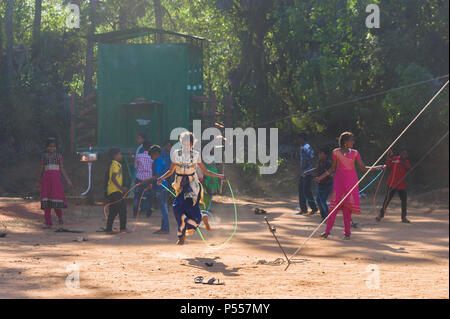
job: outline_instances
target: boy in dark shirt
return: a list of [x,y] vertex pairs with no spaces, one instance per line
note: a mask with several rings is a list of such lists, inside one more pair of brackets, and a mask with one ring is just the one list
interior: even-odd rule
[[[317,203],[321,214],[322,220],[328,216],[328,208],[327,201],[328,197],[332,190],[333,186],[333,180],[331,176],[329,176],[319,182],[318,185]],[[316,176],[320,176],[331,168],[332,164],[329,158],[329,152],[327,148],[321,148],[318,153],[319,161],[317,167],[305,172],[305,174],[315,173]]]

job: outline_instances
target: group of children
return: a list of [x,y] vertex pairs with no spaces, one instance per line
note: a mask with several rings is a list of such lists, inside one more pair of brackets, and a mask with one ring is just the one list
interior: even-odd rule
[[[327,238],[333,227],[337,211],[342,210],[344,218],[345,239],[350,239],[351,229],[351,214],[360,214],[360,200],[357,175],[355,164],[363,171],[391,168],[388,180],[388,191],[379,214],[375,220],[381,221],[392,198],[398,191],[402,204],[402,222],[408,223],[406,203],[407,198],[404,178],[410,168],[407,151],[403,149],[399,156],[393,156],[392,150],[388,153],[386,165],[370,167],[365,166],[358,151],[354,149],[354,135],[350,132],[343,132],[339,138],[339,147],[332,151],[332,161],[330,161],[327,149],[323,148],[319,150],[319,161],[317,167],[313,168],[314,152],[308,143],[306,134],[302,133],[298,137],[301,145],[299,194],[300,214],[307,213],[306,202],[310,205],[313,214],[320,210],[322,219],[328,218],[326,228],[320,237]],[[198,169],[203,175],[224,180],[225,176],[207,169],[203,163],[199,153],[193,149],[195,139],[192,133],[186,132],[180,135],[181,148],[172,152],[170,142],[166,142],[163,148],[148,142],[144,134],[138,134],[137,139],[139,146],[133,158],[135,162],[135,183],[133,212],[135,217],[142,207],[148,217],[152,214],[153,192],[156,197],[162,218],[161,227],[155,234],[168,234],[170,230],[167,202],[168,179],[174,175],[172,186],[176,196],[173,205],[173,210],[177,225],[178,244],[184,244],[186,235],[191,235],[202,222],[209,231],[208,214],[202,214],[200,207],[204,191],[198,175]],[[65,178],[68,186],[73,186],[64,168],[62,156],[56,152],[56,140],[48,139],[46,146],[46,153],[42,156],[40,172],[36,186],[41,192],[41,208],[45,213],[45,222],[47,228],[52,226],[51,209],[54,209],[62,226],[62,209],[67,207],[61,179],[61,175]],[[114,234],[113,227],[114,220],[119,214],[120,232],[126,233],[127,213],[125,198],[129,191],[124,185],[122,165],[122,155],[119,148],[114,148],[109,151],[111,162],[108,172],[107,199],[110,206],[106,229],[107,234]],[[312,174],[318,176],[314,179],[318,184],[317,201],[313,200],[311,189]],[[328,208],[327,200],[331,192],[330,205]],[[333,215],[328,216],[329,210],[333,211]]]
[[[332,230],[338,210],[342,210],[344,222],[344,239],[350,239],[352,218],[353,213],[360,214],[360,200],[357,175],[355,164],[364,172],[371,170],[382,170],[390,167],[390,172],[387,184],[388,191],[379,214],[376,218],[378,222],[384,217],[388,204],[397,191],[402,203],[402,222],[411,223],[406,217],[407,212],[406,195],[406,187],[404,179],[410,167],[407,150],[403,149],[399,156],[393,156],[393,152],[389,150],[385,165],[370,167],[365,166],[358,151],[354,149],[354,135],[350,132],[343,132],[339,138],[339,147],[332,151],[332,163],[328,158],[328,151],[324,148],[320,149],[318,166],[312,169],[312,163],[314,156],[313,150],[307,142],[306,134],[301,133],[298,140],[301,145],[300,156],[300,170],[299,193],[300,215],[307,214],[306,202],[308,202],[312,211],[308,214],[313,216],[319,209],[323,220],[328,216],[329,210],[333,212],[328,218],[325,231],[320,234],[320,238],[327,238]],[[315,180],[318,184],[317,201],[312,200],[311,183],[313,172],[317,176]],[[327,200],[331,191],[330,205],[328,209]]]
[[[163,150],[157,145],[152,146],[150,142],[146,140],[144,134],[138,134],[137,141],[142,143],[138,148],[133,158],[135,162],[134,183],[133,215],[136,217],[140,210],[145,211],[148,218],[152,215],[153,194],[155,195],[162,218],[161,227],[155,234],[168,234],[170,231],[166,192],[162,185],[155,185],[156,179],[167,171],[167,165],[164,161],[162,156]],[[124,233],[129,232],[126,227],[127,217],[126,202],[125,198],[129,190],[123,186],[122,155],[119,148],[112,148],[109,152],[111,159],[108,175],[107,192],[107,201],[110,205],[106,230],[107,234],[114,234],[112,227],[116,216],[119,215],[120,225],[120,232]]]
[[[134,191],[133,212],[136,217],[141,209],[146,212],[146,216],[150,217],[152,213],[153,194],[155,195],[161,215],[161,228],[154,234],[169,234],[170,226],[167,201],[168,180],[174,175],[172,186],[175,192],[176,197],[173,204],[174,215],[177,222],[177,244],[184,245],[186,236],[193,234],[202,222],[207,230],[211,229],[208,220],[208,215],[201,212],[200,206],[204,192],[203,187],[197,174],[198,168],[206,176],[225,180],[224,175],[208,170],[203,163],[198,152],[192,148],[196,142],[192,133],[187,132],[180,135],[181,149],[171,152],[172,145],[167,141],[162,149],[159,145],[152,145],[143,133],[137,134],[137,141],[139,145],[133,157],[135,170],[133,176]],[[68,185],[72,188],[72,184],[63,167],[62,155],[56,152],[56,143],[55,139],[49,139],[46,145],[46,153],[42,156],[40,173],[36,185],[41,191],[41,208],[45,213],[46,228],[52,228],[51,209],[54,209],[59,219],[59,225],[63,224],[61,209],[67,206],[61,179],[61,174],[65,178]],[[113,148],[108,151],[111,161],[107,174],[106,194],[109,210],[105,230],[107,234],[114,234],[113,225],[115,218],[119,215],[120,228],[119,233],[128,233],[127,224],[127,212],[126,197],[130,191],[124,185],[124,179],[122,165],[123,157],[119,148]]]

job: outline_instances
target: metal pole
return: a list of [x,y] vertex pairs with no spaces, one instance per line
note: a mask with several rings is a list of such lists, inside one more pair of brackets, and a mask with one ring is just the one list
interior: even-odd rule
[[289,267],[290,261],[288,257],[280,243],[275,233],[276,229],[273,225],[272,227],[268,221],[267,217],[264,217],[264,219],[266,222],[269,228],[270,233],[271,232],[277,243],[284,255]]

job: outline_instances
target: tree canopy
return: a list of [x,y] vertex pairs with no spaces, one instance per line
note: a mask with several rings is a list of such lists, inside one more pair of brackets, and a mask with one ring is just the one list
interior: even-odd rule
[[[83,97],[95,89],[96,79],[95,54],[96,48],[89,36],[96,33],[140,27],[154,27],[201,36],[212,40],[205,48],[205,95],[212,89],[221,100],[228,92],[232,93],[234,126],[279,127],[283,143],[293,142],[291,136],[302,129],[322,143],[332,141],[342,130],[352,130],[358,137],[358,144],[370,154],[377,154],[410,120],[448,78],[437,78],[448,74],[449,39],[448,28],[449,1],[445,0],[401,0],[391,1],[369,0],[115,0],[5,0],[0,3],[0,112],[0,159],[7,161],[10,153],[23,154],[38,151],[47,135],[55,135],[67,143],[69,133],[67,129],[68,111],[64,107],[71,92]],[[421,154],[448,129],[448,88],[435,105],[401,142],[415,147],[417,155]],[[370,29],[365,26],[366,6],[372,3],[380,5],[381,27]],[[70,3],[80,7],[80,29],[69,29],[66,25],[67,12],[64,7]],[[150,41],[159,42],[168,41],[164,36],[156,36]],[[408,85],[425,81],[415,86]]]

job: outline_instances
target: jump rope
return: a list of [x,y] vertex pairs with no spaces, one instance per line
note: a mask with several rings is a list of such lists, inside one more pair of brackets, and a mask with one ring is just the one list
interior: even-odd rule
[[[211,248],[219,249],[227,244],[233,238],[237,231],[237,226],[238,222],[236,201],[234,195],[230,182],[227,179],[227,184],[231,194],[233,200],[234,212],[234,228],[231,234],[225,241],[218,245],[208,243],[208,242],[204,237],[199,227],[196,228],[197,231],[201,239],[205,245]],[[145,183],[138,183],[128,190],[122,197],[122,198],[116,201],[108,203],[104,206],[104,213],[106,220],[108,217],[106,210],[107,208],[112,205],[120,202],[125,199],[132,190],[139,186]],[[143,197],[146,191],[152,188],[152,184],[150,186],[144,189],[140,197],[135,223],[133,230],[135,230],[137,226],[137,222],[140,214],[140,208]],[[206,213],[210,216],[212,216],[211,212],[209,211],[212,204],[213,197],[207,193],[210,196],[211,200],[206,210],[201,210],[202,213]],[[173,191],[163,184],[160,185],[167,190],[174,198],[176,195]]]
[[[219,249],[226,245],[233,238],[237,231],[237,226],[238,222],[237,215],[237,208],[235,199],[233,191],[230,183],[227,179],[227,184],[231,194],[233,200],[234,210],[234,218],[235,216],[234,227],[233,231],[231,234],[225,241],[218,245],[208,243],[204,237],[199,227],[196,228],[197,231],[201,239],[207,247],[217,249]],[[171,190],[163,184],[160,184],[174,197],[176,197],[176,194]],[[212,197],[210,194],[211,198],[211,201],[208,209],[207,209],[209,213],[209,211],[212,201]]]
[[[374,178],[374,179],[367,184],[364,188],[359,191],[359,195],[360,194],[370,186],[381,176],[382,176],[376,190],[374,197],[374,203],[378,192],[379,187],[384,176],[386,169],[382,169]],[[317,201],[309,199],[306,195],[305,192],[305,183],[302,183],[303,196],[308,202],[312,202],[316,203]],[[320,202],[324,202],[323,201],[321,197],[320,192],[317,192],[317,195]],[[325,201],[327,200],[326,198]]]

